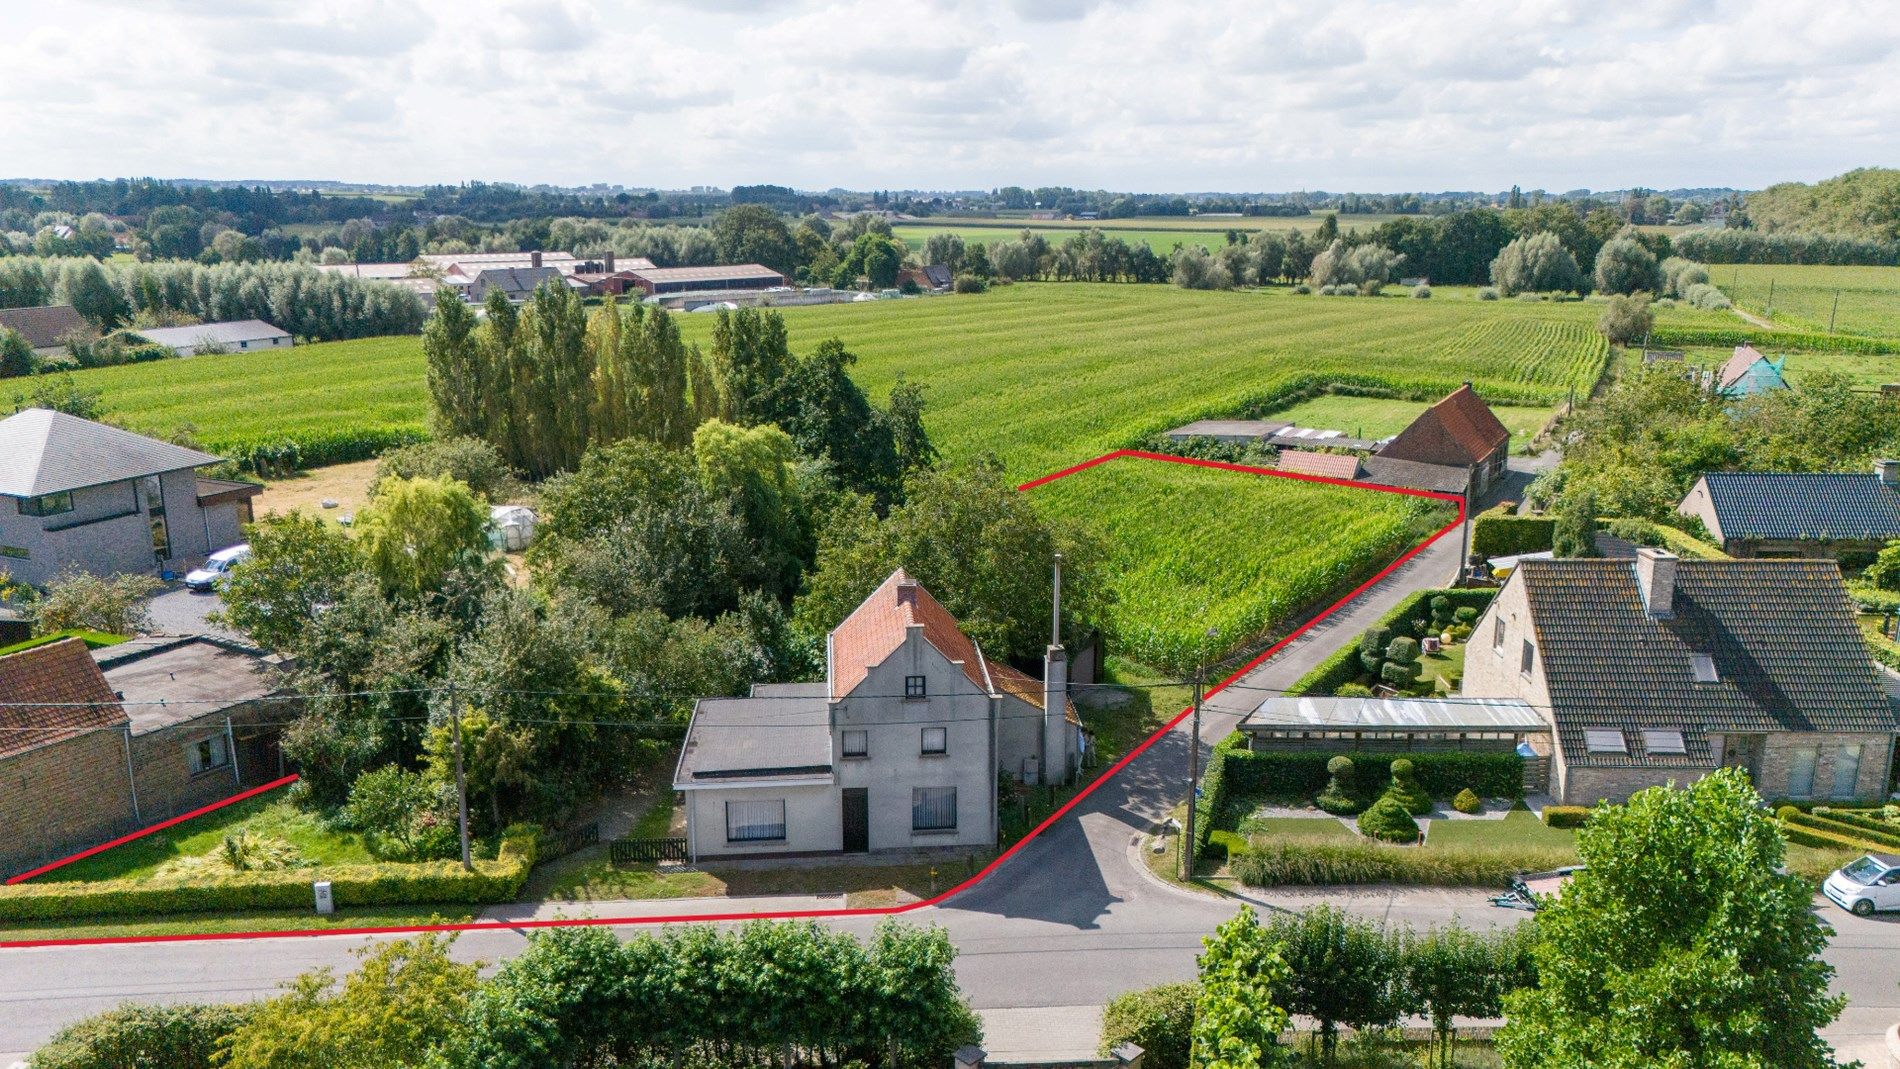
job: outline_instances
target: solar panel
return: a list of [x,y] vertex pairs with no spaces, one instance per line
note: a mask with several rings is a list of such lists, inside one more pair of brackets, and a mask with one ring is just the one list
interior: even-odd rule
[[1591,753],[1613,753],[1626,754],[1628,751],[1623,731],[1615,729],[1585,729],[1586,750]]
[[1686,746],[1682,732],[1678,730],[1643,730],[1644,747],[1648,753],[1657,755],[1668,754],[1686,754]]

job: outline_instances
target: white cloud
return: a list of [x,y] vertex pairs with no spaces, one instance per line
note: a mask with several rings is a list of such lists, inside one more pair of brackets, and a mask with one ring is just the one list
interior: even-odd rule
[[70,177],[149,174],[233,178],[332,178],[413,183],[470,179],[674,186],[766,181],[808,186],[959,188],[1051,183],[1139,190],[1413,189],[1727,184],[1753,186],[1893,160],[1900,123],[1900,28],[1881,1],[1657,0],[1640,5],[1584,0],[1339,0],[1319,6],[1282,0],[660,0],[627,11],[569,0],[467,0],[455,5],[378,0],[0,0],[12,44],[0,88],[0,175]]

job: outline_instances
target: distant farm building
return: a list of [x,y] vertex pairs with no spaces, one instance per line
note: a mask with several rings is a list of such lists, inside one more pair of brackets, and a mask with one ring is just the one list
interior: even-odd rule
[[253,319],[175,327],[138,329],[133,333],[156,344],[171,348],[178,356],[191,356],[206,353],[232,353],[291,347],[295,341],[291,334],[267,322]]
[[758,264],[659,268],[636,268],[631,271],[630,284],[648,296],[715,291],[758,291],[787,285],[784,275]]
[[0,327],[19,333],[38,356],[54,355],[64,351],[66,338],[76,333],[83,334],[91,330],[88,323],[70,304],[0,309]]

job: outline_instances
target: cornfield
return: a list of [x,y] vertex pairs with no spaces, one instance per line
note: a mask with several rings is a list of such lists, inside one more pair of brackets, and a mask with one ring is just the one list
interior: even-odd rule
[[1274,630],[1294,611],[1340,594],[1449,521],[1453,509],[1433,499],[1124,457],[1032,490],[1038,505],[1094,529],[1111,554],[1107,578],[1114,600],[1104,621],[1116,652],[1163,671],[1186,673]]

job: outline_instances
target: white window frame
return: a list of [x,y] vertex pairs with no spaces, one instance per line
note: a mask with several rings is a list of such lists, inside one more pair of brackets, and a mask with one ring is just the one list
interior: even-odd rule
[[[787,841],[786,803],[781,799],[749,799],[729,800],[725,802],[726,843],[775,843]],[[735,813],[735,807],[752,807],[751,811],[741,809]],[[774,821],[770,807],[776,807],[776,821]],[[735,817],[742,822],[735,824]]]
[[[958,809],[957,788],[953,786],[940,787],[913,787],[912,814],[912,833],[931,833],[954,832],[958,829]],[[920,823],[926,803],[926,793],[936,792],[938,805],[931,808],[941,808],[944,792],[947,792],[949,824],[928,824]]]

